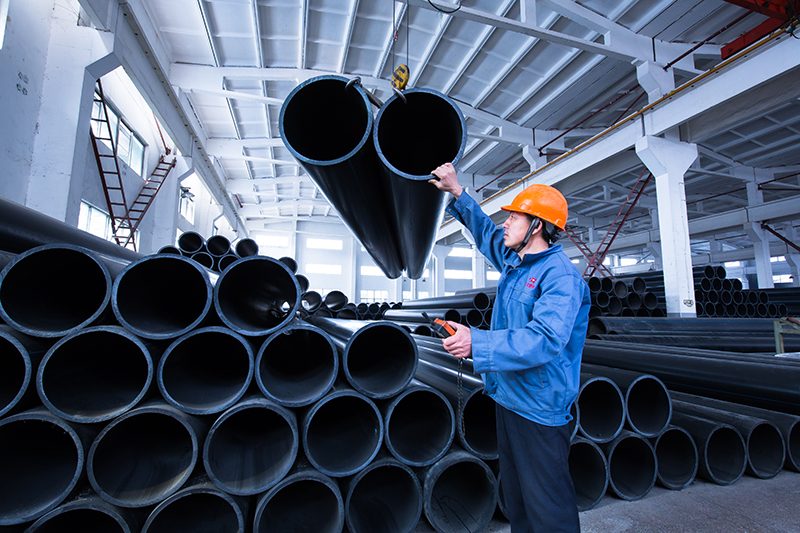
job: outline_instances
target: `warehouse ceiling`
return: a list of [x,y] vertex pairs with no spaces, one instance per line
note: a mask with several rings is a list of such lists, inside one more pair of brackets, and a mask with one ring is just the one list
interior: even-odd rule
[[[410,86],[438,90],[456,101],[467,119],[469,140],[459,169],[479,197],[486,198],[531,172],[531,168],[550,161],[648,104],[648,96],[637,80],[637,65],[652,60],[667,69],[677,87],[720,63],[720,49],[769,19],[744,7],[750,0],[464,0],[456,3],[434,0],[140,0],[170,61],[169,83],[186,98],[201,130],[196,132],[207,153],[220,165],[238,213],[250,233],[296,227],[297,221],[339,222],[336,213],[280,140],[278,119],[282,101],[301,80],[330,73],[361,77],[363,85],[383,101],[391,95],[390,75],[401,62],[410,66]],[[775,98],[752,115],[695,139],[701,154],[685,177],[690,220],[749,205],[746,182],[776,180],[760,187],[764,200],[800,196],[800,101],[795,97]],[[645,167],[633,157],[634,162],[569,193],[571,226],[586,239],[593,238],[612,222]],[[655,187],[652,179],[619,235],[652,229]],[[753,246],[742,231],[718,236],[728,249]]]

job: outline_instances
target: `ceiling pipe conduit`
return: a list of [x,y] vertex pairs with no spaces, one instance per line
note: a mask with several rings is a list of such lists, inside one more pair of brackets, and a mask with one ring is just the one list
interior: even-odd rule
[[333,75],[312,78],[301,83],[287,96],[280,111],[279,124],[280,134],[287,148],[305,169],[347,226],[388,278],[395,279],[402,275],[403,265],[388,192],[384,180],[378,178],[381,172],[372,136],[373,118],[370,100],[360,83],[349,84],[349,78]]
[[682,490],[693,482],[697,473],[699,457],[697,447],[691,435],[685,429],[671,424],[656,439],[651,439],[657,459],[657,480],[659,484],[670,490]]

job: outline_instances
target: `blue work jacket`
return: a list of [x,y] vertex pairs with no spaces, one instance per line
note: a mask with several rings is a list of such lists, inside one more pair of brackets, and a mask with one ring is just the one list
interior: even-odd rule
[[474,199],[465,192],[458,199],[450,202],[446,210],[470,230],[480,251],[502,275],[498,283],[490,331],[471,328],[474,371],[482,375],[485,386],[484,391],[499,404],[525,418],[547,426],[561,426],[571,421],[570,408],[577,396],[580,384],[580,364],[587,329],[590,298],[588,286],[576,268],[562,251],[561,245],[555,245],[537,254],[527,254],[521,259],[518,254],[504,245],[502,228],[495,225]]

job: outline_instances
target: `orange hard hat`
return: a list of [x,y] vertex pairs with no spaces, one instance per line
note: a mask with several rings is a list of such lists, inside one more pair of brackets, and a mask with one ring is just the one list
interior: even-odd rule
[[502,207],[503,210],[524,213],[551,223],[563,231],[565,226],[568,214],[568,208],[566,199],[558,190],[551,186],[540,184],[532,184],[516,196],[510,205]]

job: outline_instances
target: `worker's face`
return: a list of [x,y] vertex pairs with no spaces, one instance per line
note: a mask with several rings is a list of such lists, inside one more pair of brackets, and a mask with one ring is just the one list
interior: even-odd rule
[[516,212],[511,212],[502,226],[504,230],[504,245],[509,248],[514,249],[522,243],[533,219],[528,215]]

